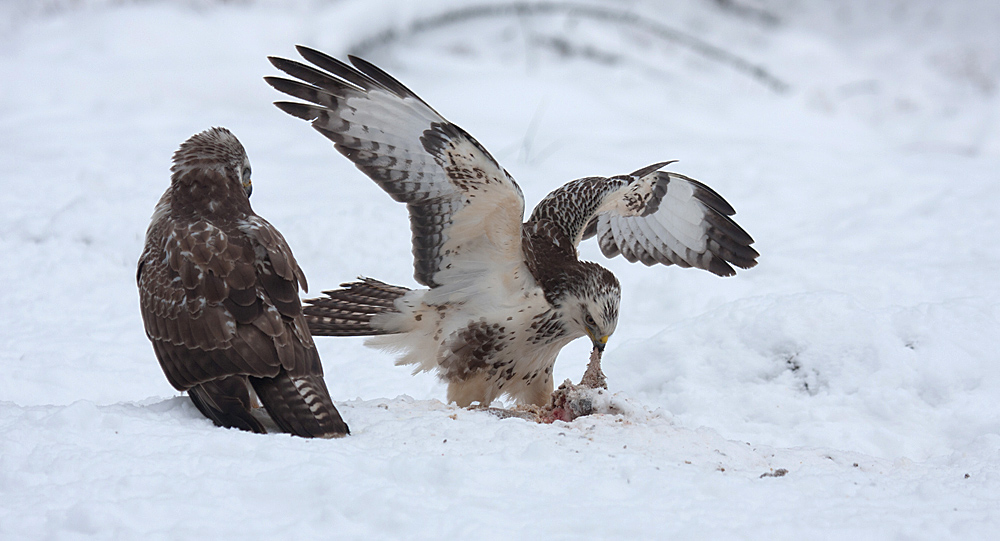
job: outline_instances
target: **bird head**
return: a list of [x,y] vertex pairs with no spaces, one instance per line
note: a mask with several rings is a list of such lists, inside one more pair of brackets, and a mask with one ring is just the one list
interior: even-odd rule
[[175,185],[208,177],[221,178],[225,180],[210,187],[200,186],[207,192],[201,194],[204,199],[211,201],[217,190],[233,193],[243,193],[248,199],[252,192],[251,166],[244,148],[237,138],[226,128],[214,127],[192,136],[182,144],[173,157],[172,180]]
[[618,320],[620,297],[620,286],[614,275],[606,269],[596,264],[588,262],[580,262],[582,275],[579,279],[571,281],[572,285],[566,292],[560,303],[568,320],[591,340],[595,349],[603,351],[610,337],[615,331]]

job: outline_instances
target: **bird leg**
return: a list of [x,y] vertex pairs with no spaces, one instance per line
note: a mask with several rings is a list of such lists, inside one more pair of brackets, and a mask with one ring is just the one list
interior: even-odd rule
[[570,380],[566,380],[552,393],[549,403],[544,406],[519,406],[513,410],[489,407],[476,407],[501,418],[517,417],[542,423],[551,423],[557,420],[569,422],[576,418],[597,413],[603,413],[600,399],[594,395],[601,395],[601,389],[607,390],[606,378],[601,368],[602,351],[594,347],[591,354],[589,363],[579,385],[574,385]]

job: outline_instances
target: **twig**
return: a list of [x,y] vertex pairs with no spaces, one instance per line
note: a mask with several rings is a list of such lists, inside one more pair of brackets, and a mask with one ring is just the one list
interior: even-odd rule
[[372,50],[421,33],[473,20],[495,17],[514,16],[522,17],[558,14],[569,15],[618,24],[642,30],[657,38],[682,46],[708,59],[725,65],[754,79],[775,92],[782,93],[789,90],[789,84],[770,73],[767,69],[696,36],[627,10],[568,2],[516,2],[501,4],[485,4],[455,9],[412,21],[404,30],[388,29],[358,43],[350,48],[352,55],[367,56]]

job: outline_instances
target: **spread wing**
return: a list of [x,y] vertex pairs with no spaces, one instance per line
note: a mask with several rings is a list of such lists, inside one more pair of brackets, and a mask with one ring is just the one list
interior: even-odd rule
[[706,185],[685,176],[659,169],[672,162],[661,162],[628,174],[609,178],[592,177],[575,180],[550,193],[533,211],[529,224],[542,220],[549,220],[559,225],[576,246],[584,239],[597,236],[602,252],[609,258],[620,254],[631,262],[639,261],[647,265],[659,264],[701,268],[721,276],[735,275],[733,265],[744,269],[754,267],[759,253],[750,246],[754,241],[731,217],[736,211],[718,194]]
[[359,58],[349,57],[352,66],[311,49],[299,46],[298,52],[315,67],[287,59],[270,57],[272,64],[297,80],[266,76],[266,81],[278,90],[310,103],[275,102],[283,111],[311,122],[315,129],[333,141],[336,148],[397,201],[406,203],[410,219],[416,280],[421,284],[454,292],[499,284],[502,292],[522,285],[486,279],[517,275],[515,281],[528,279],[521,250],[521,231],[524,208],[522,191],[510,176],[476,140],[458,126],[447,121],[405,86],[378,68]]

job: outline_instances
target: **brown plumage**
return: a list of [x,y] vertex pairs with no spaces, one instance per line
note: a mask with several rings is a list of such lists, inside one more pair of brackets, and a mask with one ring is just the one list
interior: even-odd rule
[[476,402],[487,404],[504,395],[522,403],[546,405],[553,390],[552,371],[557,354],[568,342],[586,335],[600,352],[618,326],[620,286],[613,273],[595,263],[579,260],[578,245],[584,240],[595,236],[606,257],[621,255],[631,262],[699,268],[724,277],[755,265],[758,254],[749,235],[729,217],[736,212],[723,198],[702,183],[682,175],[660,170],[671,162],[656,163],[623,176],[582,178],[565,184],[542,200],[524,223],[525,200],[517,183],[480,143],[383,70],[359,58],[349,57],[349,64],[301,45],[297,49],[307,63],[271,56],[271,63],[290,77],[265,77],[275,89],[302,101],[276,101],[278,108],[307,122],[395,200],[405,204],[410,218],[415,280],[428,288],[410,290],[369,279],[326,292],[326,297],[307,301],[306,318],[314,335],[372,335],[371,344],[402,353],[398,362],[437,372],[448,385],[448,399],[464,406]]
[[138,265],[137,278],[144,327],[168,381],[178,390],[186,391],[199,410],[218,425],[261,433],[267,430],[252,413],[255,394],[280,430],[303,437],[335,437],[349,433],[325,386],[320,359],[302,313],[297,290],[307,287],[305,278],[284,238],[273,226],[253,212],[248,199],[251,190],[249,161],[240,142],[226,128],[212,128],[187,139],[173,156],[171,184],[156,206]]

